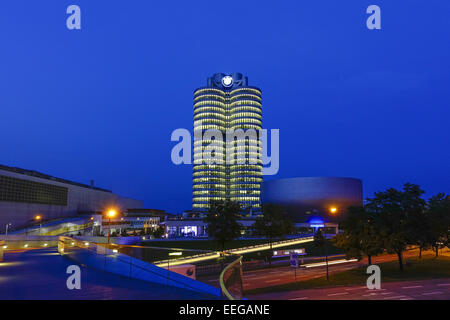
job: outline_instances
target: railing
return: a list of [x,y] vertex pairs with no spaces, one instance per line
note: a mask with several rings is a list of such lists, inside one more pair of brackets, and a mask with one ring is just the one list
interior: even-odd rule
[[0,262],[3,261],[3,251],[4,241],[0,240]]
[[[174,267],[167,263],[166,268],[158,267],[151,263],[152,251],[136,246],[125,246],[110,244],[105,244],[93,243],[75,238],[61,236],[58,245],[58,251],[78,263],[97,269],[127,277],[157,283],[164,285],[177,287],[198,292],[205,293],[219,297],[221,293],[219,289],[204,283],[195,280],[195,266],[189,265]],[[164,254],[170,252],[166,250]],[[135,251],[131,249],[140,249]],[[127,254],[122,253],[127,251]]]
[[220,275],[220,285],[222,293],[230,300],[241,300],[243,297],[242,271],[242,256],[241,256],[230,264],[224,269]]
[[39,234],[44,235],[50,235],[48,236],[55,235],[59,235],[71,232],[80,231],[91,228],[94,224],[91,222],[87,222],[89,223],[75,225],[63,226],[57,229],[49,231],[45,231]]
[[57,246],[58,240],[58,236],[37,236],[15,235],[7,235],[9,236],[1,235],[0,240],[4,241],[2,247],[5,251],[14,250],[36,249],[40,248],[53,247]]
[[[224,251],[225,254],[240,254],[254,252],[273,248],[277,248],[289,245],[311,242],[314,240],[314,237],[305,237],[301,238],[298,238],[279,241],[251,246],[244,247],[227,250]],[[176,259],[169,261],[173,265],[177,265],[181,264],[199,262],[214,259],[220,258],[220,252],[216,251],[216,252],[205,253]],[[154,264],[158,266],[162,266],[168,263],[166,259],[161,261],[155,261]]]
[[238,254],[247,253],[258,251],[262,249],[264,250],[266,249],[284,247],[284,246],[297,244],[314,241],[314,237],[304,237],[302,238],[290,239],[286,240],[278,241],[270,243],[266,243],[258,245],[251,246],[233,249],[227,250],[225,251],[228,253]]
[[10,235],[21,235],[23,234],[28,235],[51,236],[62,235],[71,232],[75,232],[85,230],[90,228],[93,226],[93,222],[89,220],[89,221],[83,218],[70,218],[66,219],[58,219],[56,220],[43,222],[42,224],[38,224],[34,223],[33,225],[25,227],[21,229],[10,231]]

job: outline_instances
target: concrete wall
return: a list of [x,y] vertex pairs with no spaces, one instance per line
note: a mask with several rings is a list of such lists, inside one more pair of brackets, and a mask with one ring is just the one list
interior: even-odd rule
[[44,220],[48,220],[76,216],[78,212],[89,211],[101,211],[105,210],[110,206],[114,206],[122,210],[129,208],[143,208],[143,202],[139,200],[124,198],[110,192],[73,185],[41,178],[30,176],[4,170],[0,170],[0,175],[6,176],[64,187],[68,188],[68,199],[67,206],[37,204],[0,201],[0,233],[5,233],[4,227],[8,223],[12,223],[14,229],[27,225],[34,216],[38,214],[42,215]]

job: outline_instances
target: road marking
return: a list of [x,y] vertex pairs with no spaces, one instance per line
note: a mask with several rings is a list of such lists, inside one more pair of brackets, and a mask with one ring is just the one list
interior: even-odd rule
[[250,277],[252,278],[248,277],[244,278],[244,280],[251,280],[264,279],[268,277],[266,276],[264,277]]
[[281,280],[282,279],[273,279],[271,280],[267,280],[265,281],[266,283],[277,282]]
[[377,292],[384,291],[387,289],[372,289],[364,291],[367,293],[372,292]]
[[436,292],[432,292],[422,293],[422,295],[430,295],[441,294],[444,292],[438,291],[434,291]]
[[397,299],[406,298],[406,296],[402,295],[400,296],[393,296],[384,298],[384,300],[393,299]]
[[374,296],[379,295],[376,293],[369,293],[371,294],[362,295],[363,297]]
[[363,289],[367,289],[367,287],[365,286],[360,286],[362,287],[348,288],[345,290],[349,291]]
[[380,294],[384,295],[393,294],[391,293],[393,292],[384,292]]
[[299,298],[293,298],[288,300],[305,300],[310,298],[308,297],[301,297]]
[[437,286],[450,286],[450,283],[443,283],[441,284],[437,284]]
[[424,287],[422,285],[418,285],[416,286],[412,286],[402,287],[402,289],[406,289],[419,288]]
[[326,296],[332,296],[343,295],[347,295],[350,293],[346,292],[342,292],[338,293],[329,294]]

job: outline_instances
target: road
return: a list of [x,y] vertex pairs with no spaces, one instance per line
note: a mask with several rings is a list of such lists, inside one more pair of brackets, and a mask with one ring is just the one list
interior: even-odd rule
[[450,278],[448,279],[439,279],[401,282],[391,282],[382,284],[381,289],[377,290],[370,290],[365,286],[354,286],[304,290],[254,295],[246,296],[249,300],[450,300]]
[[134,279],[127,278],[81,266],[81,290],[69,290],[66,285],[66,281],[69,275],[65,273],[68,266],[76,263],[58,254],[55,248],[48,249],[8,252],[4,256],[4,261],[0,263],[0,300],[18,299],[36,299],[40,300],[55,299],[65,299],[96,300],[103,299],[134,300],[157,300],[161,299],[166,300],[174,299],[178,300],[185,299],[217,299],[217,297],[198,293],[182,289]]
[[[244,291],[249,290],[280,285],[290,283],[295,281],[294,269],[289,266],[272,266],[272,268],[261,269],[250,271],[245,271],[243,275],[243,285]],[[324,277],[326,273],[326,267],[307,268],[303,268],[297,269],[296,277],[297,281],[303,281],[317,278]],[[363,259],[358,262],[351,262],[329,266],[329,273],[332,274],[338,273],[363,266],[367,266],[367,259]],[[386,254],[372,258],[372,263],[375,264],[397,260],[397,256],[392,254]],[[200,279],[204,282],[217,287],[219,286],[217,276],[212,278]],[[404,252],[404,258],[413,256],[417,256],[418,252],[417,250],[412,250]]]

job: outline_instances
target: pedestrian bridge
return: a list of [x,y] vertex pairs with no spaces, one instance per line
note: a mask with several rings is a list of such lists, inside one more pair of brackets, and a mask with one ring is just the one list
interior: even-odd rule
[[219,299],[215,295],[188,290],[151,282],[128,278],[94,269],[81,266],[81,289],[68,290],[66,283],[67,279],[70,275],[66,273],[67,267],[77,263],[59,254],[56,248],[46,248],[33,250],[5,252],[3,262],[0,262],[0,300],[33,299],[45,300],[50,299],[75,299],[79,300],[104,299],[132,300],[139,299],[149,299],[153,300],[164,299]]

